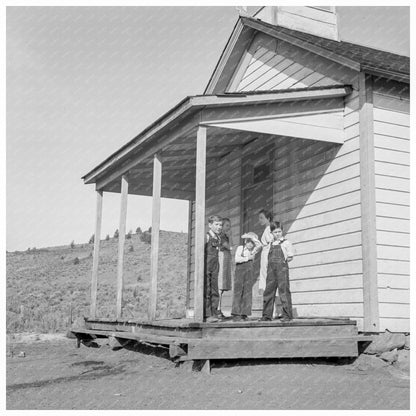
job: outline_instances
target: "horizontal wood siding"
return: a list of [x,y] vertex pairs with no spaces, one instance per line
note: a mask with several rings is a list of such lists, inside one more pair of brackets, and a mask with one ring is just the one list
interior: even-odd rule
[[380,79],[374,83],[374,133],[375,155],[376,210],[377,220],[377,257],[380,330],[401,331],[410,331],[409,315],[410,293],[409,289],[410,231],[410,137],[409,96],[408,87],[404,84]]
[[[356,84],[356,74],[342,66],[312,53],[308,54],[302,49],[283,41],[279,41],[265,34],[257,34],[245,56],[241,59],[246,65],[240,67],[241,74],[238,78],[238,84],[231,84],[229,91],[244,91],[277,90],[336,85],[337,84]],[[290,20],[293,15],[289,13],[284,13]]]
[[287,27],[291,29],[309,33],[322,37],[338,40],[337,15],[331,10],[323,10],[318,8],[306,6],[300,6],[296,7],[292,6],[283,6],[278,7],[277,18],[277,24],[280,26]]
[[309,141],[293,138],[280,138],[277,147],[274,174],[274,213],[276,218],[283,222],[288,237],[295,245],[296,255],[290,266],[290,275],[293,305],[298,316],[343,316],[355,318],[361,330],[363,321],[363,300],[360,187],[359,156],[358,95],[354,93],[345,100],[344,123],[346,138],[344,145]]
[[255,14],[255,18],[272,24],[281,26],[296,30],[313,34],[317,36],[338,40],[338,35],[337,18],[334,7],[290,6],[283,6],[277,7],[269,6],[265,6]]
[[[232,241],[236,246],[240,239],[240,227],[241,171],[241,149],[236,149],[223,157],[217,159],[213,162],[207,175],[206,190],[206,215],[207,219],[211,215],[217,215],[230,218],[231,223]],[[191,248],[189,293],[190,308],[193,309],[194,283],[194,247]],[[231,291],[224,293],[222,306],[223,305],[226,312],[231,308]],[[208,147],[209,145],[209,136],[208,138]]]

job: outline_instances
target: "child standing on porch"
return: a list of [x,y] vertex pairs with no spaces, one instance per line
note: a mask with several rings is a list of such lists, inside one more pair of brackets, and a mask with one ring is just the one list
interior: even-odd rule
[[223,292],[231,290],[232,257],[231,254],[232,247],[231,234],[231,223],[229,218],[222,218],[222,231],[220,236],[221,242],[219,252],[219,265],[218,286],[220,294],[219,309],[219,317],[224,318],[221,308]]
[[244,246],[238,246],[235,257],[236,266],[234,280],[232,308],[233,321],[246,320],[249,315],[251,315],[252,301],[252,288],[254,283],[253,268],[253,261],[257,252],[260,248],[261,244],[256,234],[251,232],[243,235],[244,241]]
[[273,216],[272,212],[265,209],[262,209],[259,213],[259,221],[262,226],[266,226],[261,237],[262,248],[260,261],[259,282],[259,294],[263,295],[266,286],[267,268],[268,255],[270,244],[273,240],[273,236],[270,230],[270,224],[273,220]]
[[273,235],[274,241],[270,243],[270,247],[268,257],[268,263],[266,285],[263,297],[263,312],[261,320],[266,321],[272,320],[273,308],[277,289],[278,289],[282,305],[282,321],[290,321],[293,317],[291,296],[289,278],[289,272],[288,263],[293,259],[294,251],[292,244],[283,237],[283,228],[280,222],[270,222],[270,229]]
[[209,230],[206,237],[205,249],[204,286],[204,298],[205,302],[204,309],[204,313],[206,322],[214,322],[218,321],[218,314],[219,296],[218,283],[219,263],[218,256],[220,245],[220,233],[222,229],[222,221],[220,217],[216,215],[213,215],[208,218],[208,224]]

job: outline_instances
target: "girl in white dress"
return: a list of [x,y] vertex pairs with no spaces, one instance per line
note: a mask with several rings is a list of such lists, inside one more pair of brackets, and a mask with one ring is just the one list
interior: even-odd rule
[[273,221],[273,215],[269,210],[262,209],[259,213],[259,221],[262,226],[265,226],[261,239],[262,247],[260,263],[259,285],[259,294],[262,295],[266,286],[267,269],[268,261],[268,256],[270,247],[270,243],[274,240],[273,236],[270,230],[270,222]]

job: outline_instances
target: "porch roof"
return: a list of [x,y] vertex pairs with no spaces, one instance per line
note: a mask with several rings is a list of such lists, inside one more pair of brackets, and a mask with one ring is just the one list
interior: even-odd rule
[[[241,116],[254,118],[263,115],[278,114],[280,110],[277,106],[287,102],[306,101],[315,100],[316,105],[328,99],[339,100],[351,92],[351,86],[337,85],[339,86],[308,88],[274,91],[266,91],[251,93],[229,93],[214,95],[204,95],[188,96],[141,132],[137,136],[127,143],[82,177],[85,184],[96,183],[96,189],[111,190],[115,191],[115,189],[104,189],[107,185],[139,164],[146,168],[144,161],[150,162],[154,154],[163,150],[165,152],[168,146],[176,140],[181,139],[190,144],[189,135],[194,133],[199,124],[212,125],[230,117],[236,109],[236,120],[239,121]],[[202,117],[202,110],[211,111],[207,117]],[[234,127],[216,125],[220,127],[240,129],[239,125]],[[178,167],[182,166],[184,159],[182,157],[182,163],[175,165]],[[183,151],[183,157],[188,154]],[[263,130],[257,130],[260,134]],[[146,167],[150,169],[151,165]]]

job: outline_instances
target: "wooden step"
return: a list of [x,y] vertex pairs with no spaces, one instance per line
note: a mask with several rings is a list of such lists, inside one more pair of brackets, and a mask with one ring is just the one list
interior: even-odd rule
[[358,347],[356,337],[350,337],[346,338],[296,339],[264,340],[225,340],[217,339],[213,340],[203,339],[199,341],[191,341],[188,345],[188,352],[186,356],[181,358],[181,360],[208,359],[228,359],[261,358],[290,358],[313,357],[354,357],[358,356]]

